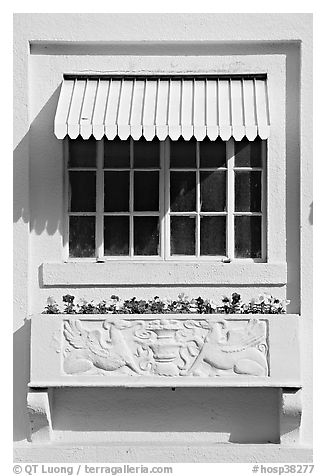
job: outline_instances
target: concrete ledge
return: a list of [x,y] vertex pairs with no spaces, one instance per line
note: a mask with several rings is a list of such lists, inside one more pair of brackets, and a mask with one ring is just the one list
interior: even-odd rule
[[230,443],[222,444],[211,444],[193,445],[185,443],[167,445],[159,443],[139,444],[132,442],[128,444],[114,444],[106,445],[102,444],[88,445],[62,445],[58,444],[40,445],[20,443],[14,446],[14,463],[48,463],[53,462],[60,463],[119,463],[123,462],[136,463],[219,463],[311,463],[313,459],[312,448],[296,446],[294,447],[268,444],[252,445],[239,445]]
[[143,286],[164,285],[234,285],[285,285],[287,281],[287,272],[286,263],[232,263],[210,262],[206,263],[158,262],[137,262],[129,263],[121,261],[113,261],[103,263],[89,262],[43,263],[41,270],[42,282],[43,286],[87,286],[139,285]]

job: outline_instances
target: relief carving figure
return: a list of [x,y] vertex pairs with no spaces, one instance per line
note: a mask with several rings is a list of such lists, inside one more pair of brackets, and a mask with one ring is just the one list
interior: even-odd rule
[[267,349],[266,338],[266,332],[264,324],[257,319],[251,319],[245,328],[229,330],[227,321],[223,321],[212,323],[211,328],[199,353],[189,370],[186,374],[200,376],[204,372],[201,368],[203,363],[209,364],[211,368],[216,370],[215,375],[220,375],[232,371],[236,374],[244,374],[256,376],[268,376],[268,366],[266,356]]
[[96,368],[108,371],[113,371],[126,366],[138,373],[136,364],[128,346],[127,346],[121,331],[126,326],[124,321],[120,321],[118,325],[107,325],[106,320],[103,324],[103,329],[87,330],[84,328],[79,320],[72,320],[65,322],[64,331],[64,336],[69,343],[73,350],[68,349],[68,354],[64,360],[64,371],[69,374],[81,373]]
[[63,371],[68,374],[96,373],[106,375],[137,375],[172,377],[209,377],[246,375],[257,376],[268,376],[266,323],[257,319],[237,321],[194,319],[169,319],[165,317],[160,319],[136,320],[121,319],[87,322],[74,319],[65,321],[63,332],[66,346],[63,353]]

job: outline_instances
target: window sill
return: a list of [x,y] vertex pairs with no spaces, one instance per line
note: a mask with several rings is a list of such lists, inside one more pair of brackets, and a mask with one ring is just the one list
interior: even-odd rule
[[65,263],[43,263],[41,268],[42,284],[49,287],[64,286],[109,286],[132,285],[138,286],[173,285],[188,286],[195,285],[199,286],[216,285],[285,285],[287,281],[287,272],[286,263],[272,263],[234,262],[230,263],[212,262],[135,262],[115,261],[100,263],[85,261],[78,261]]

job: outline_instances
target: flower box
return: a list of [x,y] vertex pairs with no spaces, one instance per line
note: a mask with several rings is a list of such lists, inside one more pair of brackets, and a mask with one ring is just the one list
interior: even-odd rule
[[189,386],[300,387],[299,330],[299,316],[287,314],[117,314],[43,314],[32,316],[31,333],[31,372],[30,387],[93,386],[157,387],[162,386],[178,387]]

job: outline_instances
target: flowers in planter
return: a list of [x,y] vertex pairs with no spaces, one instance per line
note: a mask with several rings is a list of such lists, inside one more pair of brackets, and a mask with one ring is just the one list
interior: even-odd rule
[[48,298],[43,314],[57,314],[61,313],[66,314],[186,314],[190,313],[203,314],[282,314],[286,313],[286,307],[289,301],[283,300],[283,301],[266,294],[261,295],[257,298],[252,298],[249,303],[244,303],[241,299],[241,295],[235,292],[229,297],[224,295],[220,301],[215,301],[211,299],[195,298],[190,298],[183,293],[179,294],[177,299],[155,297],[148,300],[132,298],[122,301],[118,296],[113,295],[107,300],[103,300],[96,304],[92,301],[88,301],[81,299],[79,303],[75,304],[75,297],[68,294],[62,297],[63,305],[61,309],[52,296]]

